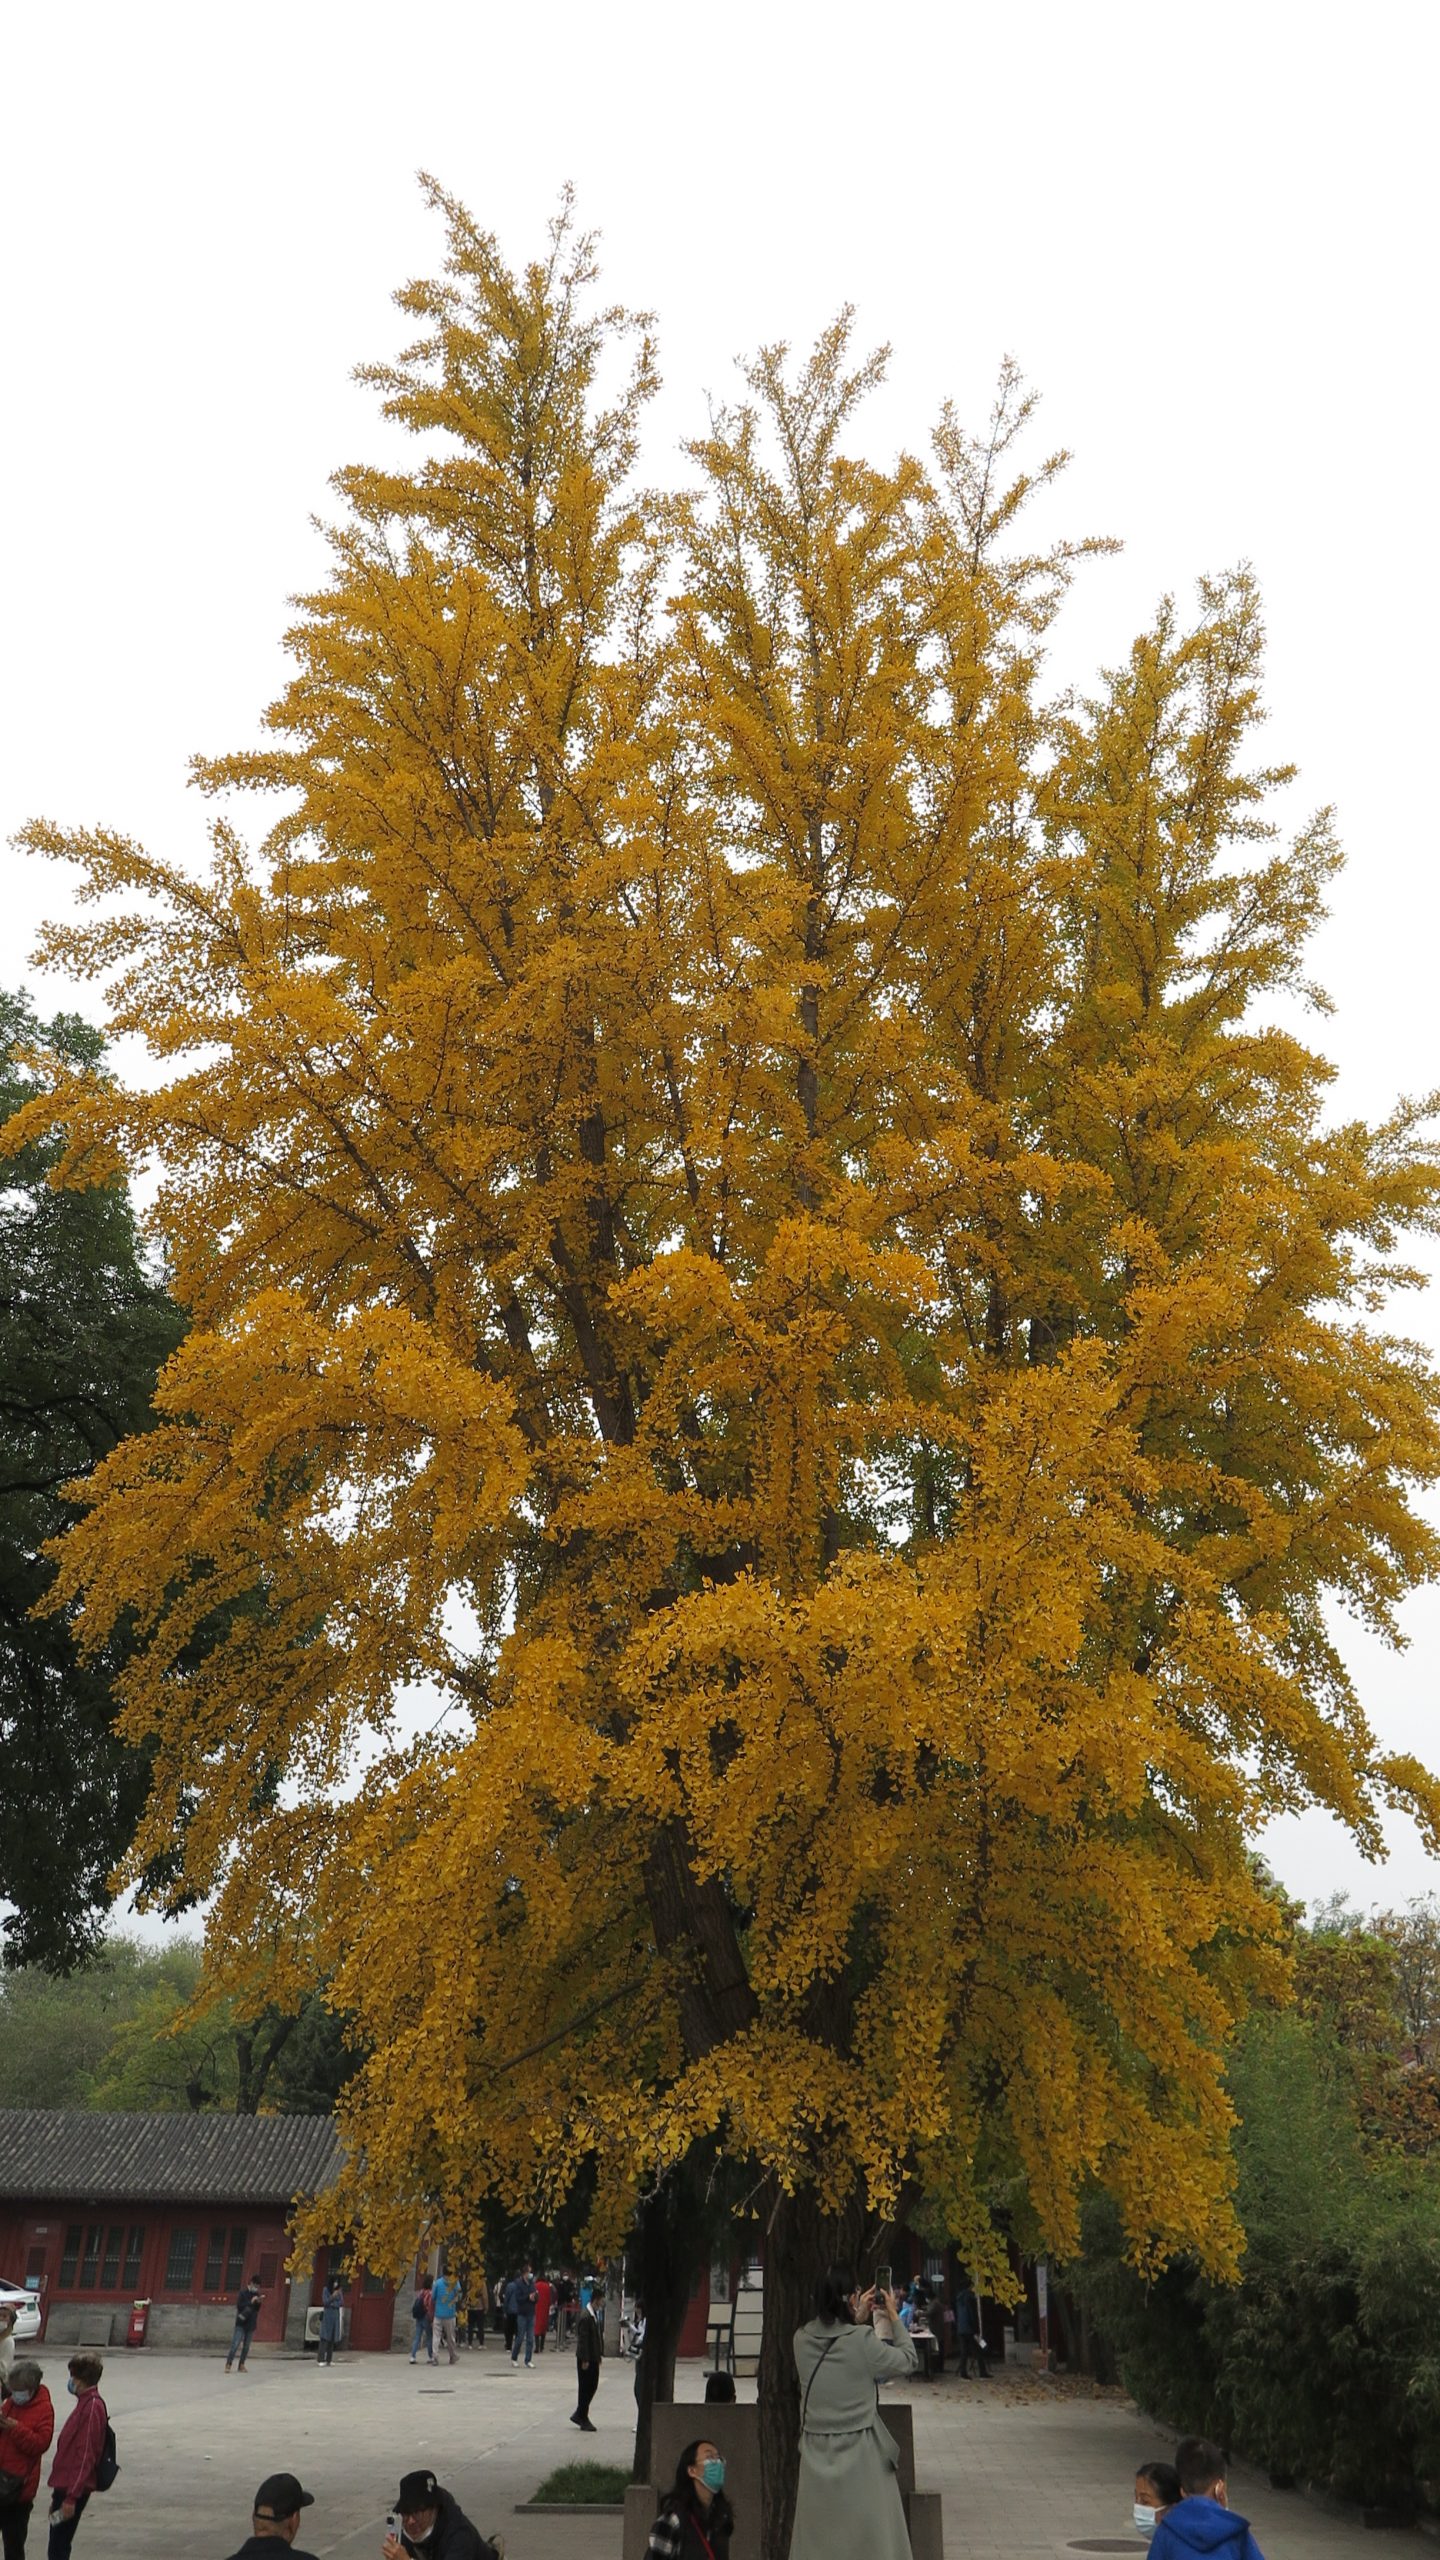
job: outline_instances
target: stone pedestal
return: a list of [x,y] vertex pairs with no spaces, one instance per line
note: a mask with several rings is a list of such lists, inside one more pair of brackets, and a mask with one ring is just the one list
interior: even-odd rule
[[[703,2439],[713,2443],[726,2462],[726,2495],[736,2515],[730,2560],[759,2560],[760,2484],[758,2413],[755,2404],[657,2403],[652,2424],[653,2485],[630,2486],[626,2491],[623,2532],[623,2560],[643,2560],[661,2489],[673,2480],[680,2454],[689,2443]],[[944,2560],[940,2495],[915,2491],[913,2421],[910,2405],[881,2403],[881,2418],[899,2448],[898,2483],[905,2508],[914,2560]]]

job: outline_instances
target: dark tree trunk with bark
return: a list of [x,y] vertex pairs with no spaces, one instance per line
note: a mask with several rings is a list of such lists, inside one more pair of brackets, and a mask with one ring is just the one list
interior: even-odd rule
[[253,2115],[258,2113],[272,2071],[281,2051],[292,2035],[299,2020],[295,2017],[278,2017],[271,2011],[265,2021],[238,2027],[234,2037],[237,2063],[237,2091],[234,2112],[239,2115]]
[[673,2400],[676,2349],[695,2274],[707,2242],[703,2198],[712,2155],[707,2145],[702,2153],[694,2154],[640,2207],[632,2245],[633,2291],[644,2310],[646,2327],[636,2375],[637,2418],[632,2478],[637,2482],[651,2481],[653,2412],[656,2403]]
[[794,2332],[812,2316],[815,2283],[831,2263],[847,2266],[863,2277],[862,2252],[874,2231],[858,2192],[839,2214],[823,2213],[812,2193],[782,2197],[766,2232],[764,2259],[764,2320],[757,2392],[763,2516],[762,2560],[788,2560],[798,2476],[800,2403],[793,2351]]

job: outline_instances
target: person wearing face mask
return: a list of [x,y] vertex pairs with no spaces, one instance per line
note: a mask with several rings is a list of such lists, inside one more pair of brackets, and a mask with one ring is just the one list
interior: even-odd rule
[[1182,2494],[1178,2472],[1170,2465],[1160,2460],[1141,2466],[1135,2475],[1132,2514],[1136,2529],[1148,2540],[1153,2533],[1161,2515],[1178,2502]]
[[440,2487],[433,2472],[421,2469],[406,2474],[400,2482],[394,2513],[400,2531],[389,2531],[381,2547],[383,2560],[447,2560],[500,2560],[496,2550],[462,2512],[452,2494]]
[[1175,2461],[1180,2497],[1161,2517],[1150,2540],[1150,2560],[1264,2560],[1246,2519],[1229,2508],[1225,2458],[1214,2442],[1189,2436],[1177,2443]]
[[733,2528],[733,2515],[724,2493],[725,2463],[715,2445],[702,2438],[686,2446],[680,2454],[673,2484],[663,2495],[647,2546],[648,2560],[725,2560]]
[[794,2351],[801,2396],[800,2464],[790,2560],[910,2560],[909,2535],[897,2480],[899,2448],[879,2417],[876,2385],[916,2374],[920,2355],[900,2319],[896,2293],[859,2287],[852,2271],[832,2266],[817,2285],[815,2317],[795,2334]]
[[67,2388],[76,2403],[61,2430],[49,2476],[51,2495],[47,2560],[67,2560],[82,2516],[97,2483],[97,2472],[106,2448],[108,2413],[99,2389],[104,2363],[99,2355],[83,2349],[69,2359]]
[[15,2359],[0,2410],[0,2552],[5,2560],[20,2560],[24,2552],[32,2508],[40,2487],[42,2458],[53,2437],[55,2412],[38,2363],[24,2356]]

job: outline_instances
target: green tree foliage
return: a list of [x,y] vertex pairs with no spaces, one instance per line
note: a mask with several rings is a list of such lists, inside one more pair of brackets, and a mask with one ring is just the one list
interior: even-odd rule
[[99,2104],[143,2106],[184,2103],[183,2097],[102,2097],[117,2056],[139,2019],[145,2019],[152,2037],[194,1998],[200,1981],[201,1953],[197,1942],[181,1938],[157,1949],[118,1933],[107,1936],[90,1959],[59,1979],[39,1965],[16,1966],[0,1972],[0,2085],[8,2105],[32,2108],[82,2108]]
[[12,1967],[0,1974],[0,2086],[7,2104],[23,2107],[135,2111],[330,2112],[354,2064],[341,2021],[316,1995],[288,2015],[271,2005],[247,2019],[229,1998],[204,1998],[202,1952],[198,1941],[182,1937],[158,1948],[112,1932],[89,1958],[59,1978],[40,1965]]
[[[87,1188],[50,1186],[61,1147],[38,1139],[7,1160],[0,1175],[0,1811],[0,1878],[11,1909],[3,1924],[10,1960],[67,1968],[94,1944],[112,1869],[131,1841],[149,1779],[149,1753],[121,1740],[114,1728],[113,1680],[126,1647],[123,1629],[82,1662],[73,1643],[69,1616],[36,1616],[53,1576],[43,1549],[75,1516],[62,1491],[127,1436],[147,1428],[156,1369],[182,1337],[182,1318],[166,1292],[144,1269],[128,1194],[118,1178]],[[98,1035],[73,1015],[40,1026],[25,996],[0,991],[0,1118],[21,1106],[33,1089],[23,1053],[37,1039],[81,1068],[98,1070],[103,1048]]]
[[1118,2220],[1108,2200],[1092,2207],[1076,2287],[1141,2404],[1178,2424],[1217,2435],[1283,2479],[1306,2479],[1340,2496],[1407,2510],[1431,2501],[1440,2469],[1440,2356],[1434,2344],[1434,2307],[1440,2288],[1440,2113],[1427,2054],[1436,2024],[1427,1986],[1437,1921],[1433,1904],[1369,1918],[1333,1904],[1296,1936],[1296,2007],[1257,2011],[1242,2030],[1230,2062],[1229,2087],[1238,2111],[1236,2203],[1246,2238],[1241,2283],[1216,2285],[1191,2257],[1177,2260],[1148,2287],[1124,2264]]

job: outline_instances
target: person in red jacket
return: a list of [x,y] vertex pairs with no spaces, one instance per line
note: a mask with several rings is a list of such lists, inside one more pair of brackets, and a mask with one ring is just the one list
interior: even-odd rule
[[104,2360],[86,2349],[70,2358],[68,2388],[76,2403],[61,2431],[49,2477],[51,2496],[48,2560],[68,2560],[76,2529],[96,2483],[96,2470],[105,2447],[108,2413],[99,2389]]
[[0,2411],[0,2476],[20,2484],[18,2499],[0,2487],[0,2552],[5,2560],[22,2560],[33,2503],[39,2491],[43,2456],[54,2433],[54,2413],[50,2395],[43,2383],[41,2366],[32,2359],[21,2357],[14,2361]]

